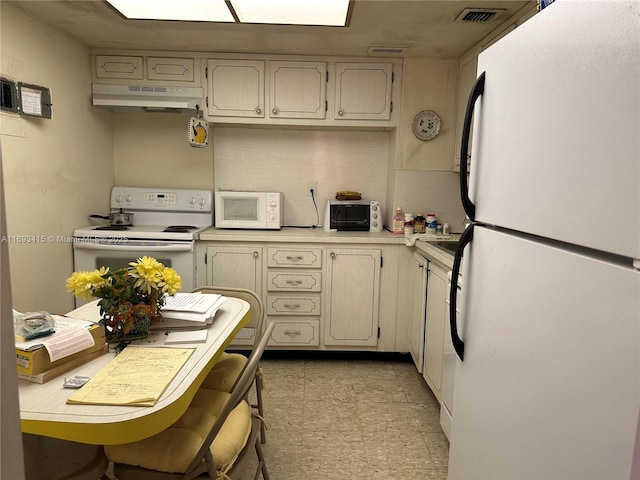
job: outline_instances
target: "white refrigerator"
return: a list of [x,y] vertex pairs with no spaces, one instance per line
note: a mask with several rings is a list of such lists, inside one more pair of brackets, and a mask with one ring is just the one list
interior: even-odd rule
[[[479,55],[478,80],[470,97],[465,122],[467,131],[473,122],[470,176],[465,161],[461,167],[461,188],[463,203],[472,223],[463,235],[452,277],[461,269],[464,285],[459,318],[455,316],[456,298],[450,298],[452,339],[457,351],[448,479],[599,479],[629,479],[636,441],[640,400],[640,2],[558,0]],[[461,158],[466,159],[469,139],[464,137]]]

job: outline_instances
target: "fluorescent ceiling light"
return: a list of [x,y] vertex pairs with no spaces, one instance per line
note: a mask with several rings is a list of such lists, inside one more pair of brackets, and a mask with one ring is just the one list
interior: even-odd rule
[[185,1],[167,0],[108,0],[106,1],[119,11],[126,17],[131,19],[168,20],[191,21],[226,22],[234,22],[234,19],[224,0],[189,0]]
[[349,0],[230,0],[241,22],[254,23],[312,25],[342,26],[346,24]]
[[223,0],[107,0],[112,6],[129,19],[194,21],[213,22],[236,22],[235,18],[230,9],[234,10],[239,22],[244,23],[341,26],[346,26],[349,4],[349,0],[232,0],[228,1],[231,7]]

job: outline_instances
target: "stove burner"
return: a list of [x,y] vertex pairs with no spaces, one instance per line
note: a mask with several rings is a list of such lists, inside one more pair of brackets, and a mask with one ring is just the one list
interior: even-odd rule
[[172,226],[167,226],[163,231],[163,232],[184,233],[197,229],[198,227],[194,226],[184,225],[170,225]]
[[129,230],[129,227],[121,225],[112,225],[108,226],[99,226],[94,228],[94,230],[98,230],[117,231],[124,231]]

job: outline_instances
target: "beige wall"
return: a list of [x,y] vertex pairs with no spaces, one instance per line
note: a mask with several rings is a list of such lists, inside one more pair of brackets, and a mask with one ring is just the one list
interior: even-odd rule
[[86,225],[90,213],[107,211],[109,193],[114,181],[111,113],[91,107],[90,64],[88,50],[78,42],[24,15],[6,2],[1,2],[1,73],[5,78],[50,87],[52,95],[52,120],[24,118],[4,113],[0,116],[9,253],[14,308],[21,311],[44,310],[63,313],[73,308],[73,298],[65,290],[65,280],[73,270],[72,244],[63,238],[71,236],[74,229]]
[[[387,166],[389,155],[389,138],[392,132],[378,131],[314,129],[287,129],[233,128],[215,127],[214,133],[215,175],[215,188],[226,189],[268,191],[279,191],[284,193],[284,221],[287,226],[311,226],[322,222],[327,200],[334,200],[336,191],[353,190],[362,193],[364,200],[380,200],[383,210],[386,206]],[[307,188],[316,182],[316,201],[318,208],[319,221]]]
[[213,145],[203,148],[195,148],[188,145],[186,133],[189,115],[170,113],[129,113],[113,112],[115,181],[117,185],[151,187],[164,187],[194,189],[213,189]]

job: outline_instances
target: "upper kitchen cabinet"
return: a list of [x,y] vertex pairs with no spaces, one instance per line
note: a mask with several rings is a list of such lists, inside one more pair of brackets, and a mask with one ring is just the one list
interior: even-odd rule
[[217,120],[222,117],[265,118],[264,86],[265,80],[265,61],[256,60],[209,59],[206,72],[208,93],[207,98],[208,118]]
[[193,82],[195,78],[194,71],[194,59],[190,58],[173,58],[151,57],[146,57],[146,70],[147,78],[151,80],[171,80],[189,82]]
[[142,80],[144,77],[144,70],[143,66],[144,60],[142,56],[125,56],[103,55],[95,55],[95,76],[99,79],[127,79]]
[[323,127],[363,127],[384,128],[397,126],[399,115],[393,111],[393,102],[400,103],[400,89],[395,86],[394,79],[402,78],[402,60],[396,60],[385,63],[354,62],[342,63],[338,59],[329,57],[304,57],[256,55],[234,56],[221,53],[219,58],[209,59],[205,70],[208,100],[207,119],[218,124],[284,125]]
[[200,75],[200,59],[193,57],[183,57],[178,54],[173,54],[150,56],[137,52],[130,54],[94,54],[93,59],[94,66],[93,77],[95,83],[122,84],[140,85],[145,84],[159,84],[169,86],[182,86],[197,87],[201,86]]
[[287,118],[291,119],[304,118],[324,119],[326,115],[327,64],[323,62],[306,62],[274,61],[269,63],[269,75],[270,83],[269,88],[270,98],[269,114],[271,118]]
[[338,120],[390,120],[393,105],[391,95],[393,80],[393,69],[391,63],[336,63],[336,74],[335,93],[334,118]]

